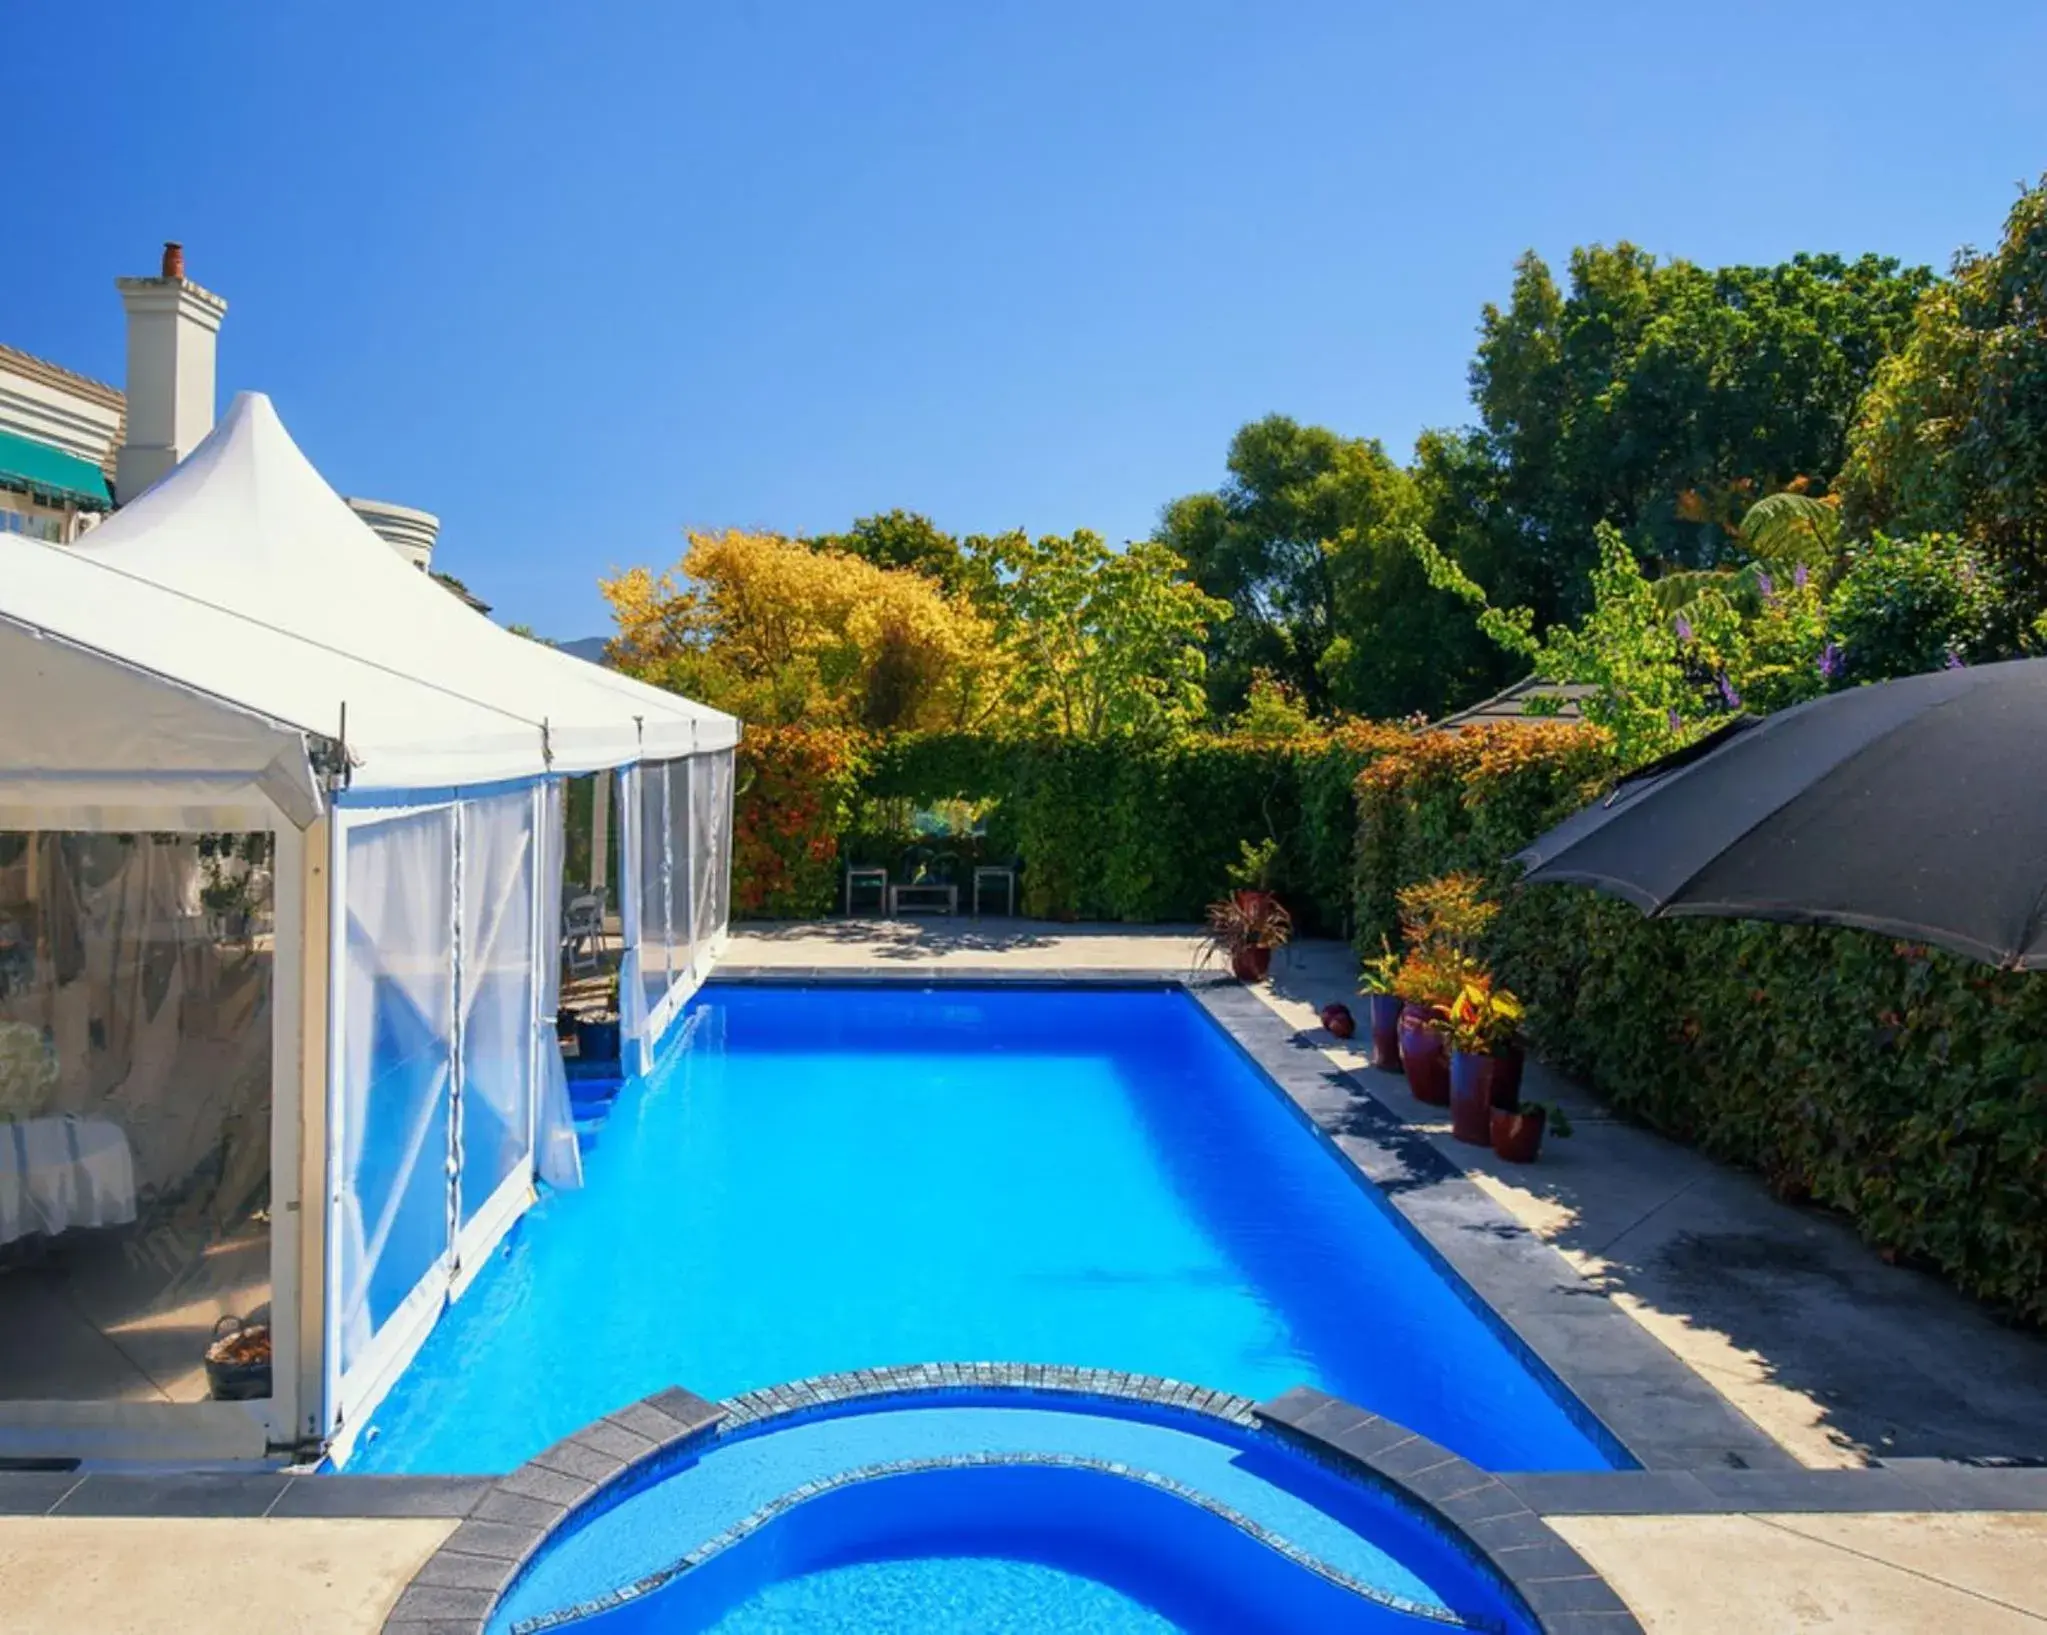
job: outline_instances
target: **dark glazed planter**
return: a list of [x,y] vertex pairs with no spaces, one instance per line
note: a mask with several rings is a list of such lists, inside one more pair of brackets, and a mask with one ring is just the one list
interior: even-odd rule
[[620,1022],[614,1018],[600,1021],[579,1020],[576,1024],[579,1061],[617,1061],[620,1057]]
[[1525,1164],[1534,1162],[1538,1156],[1546,1124],[1546,1109],[1539,1106],[1528,1112],[1506,1109],[1495,1110],[1491,1116],[1491,1133],[1493,1150],[1501,1158],[1511,1162]]
[[1393,1072],[1401,1070],[1400,1023],[1404,1004],[1397,995],[1375,994],[1368,996],[1372,1042],[1372,1067],[1384,1071]]
[[1526,1051],[1518,1040],[1512,1044],[1495,1052],[1492,1058],[1495,1063],[1491,1086],[1491,1104],[1496,1109],[1513,1109],[1519,1107]]
[[1450,1097],[1447,1052],[1442,1036],[1426,1024],[1430,1013],[1421,1006],[1409,1005],[1402,1010],[1399,1025],[1400,1057],[1411,1091],[1418,1100],[1431,1105],[1449,1105]]
[[1506,1064],[1501,1058],[1455,1050],[1450,1055],[1449,1069],[1451,1128],[1454,1139],[1478,1146],[1489,1146],[1492,1139],[1492,1117],[1495,1089]]
[[1251,983],[1264,980],[1268,974],[1272,953],[1271,949],[1258,946],[1249,946],[1234,950],[1231,957],[1232,974],[1240,982]]

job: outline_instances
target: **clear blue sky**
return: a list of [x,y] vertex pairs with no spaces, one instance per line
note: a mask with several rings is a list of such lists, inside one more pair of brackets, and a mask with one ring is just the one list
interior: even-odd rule
[[123,4],[17,2],[6,9],[12,85],[0,339],[118,383],[124,337],[113,277],[153,271],[161,239],[185,241],[191,275],[231,300],[220,351],[222,393],[261,388],[334,486],[440,512],[443,562],[511,618],[564,638],[607,627],[594,578],[615,564],[671,562],[684,524],[822,530],[900,504],[956,530],[1147,532],[1163,500],[1217,482],[1231,431],[1274,410],[1408,448],[1417,429],[1467,420],[1465,371],[1482,302],[1505,296],[1515,255],[1619,238],[1707,263],[1868,249],[1944,266],[1957,244],[1994,240],[2017,183],[2047,168],[2047,7],[2039,4],[1230,4],[957,0],[815,3]]

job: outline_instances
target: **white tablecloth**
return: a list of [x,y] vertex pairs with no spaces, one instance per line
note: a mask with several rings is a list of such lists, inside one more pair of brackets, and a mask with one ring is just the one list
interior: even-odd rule
[[64,1116],[0,1122],[0,1244],[36,1232],[54,1236],[73,1227],[99,1227],[131,1223],[137,1215],[132,1155],[124,1131],[110,1121]]

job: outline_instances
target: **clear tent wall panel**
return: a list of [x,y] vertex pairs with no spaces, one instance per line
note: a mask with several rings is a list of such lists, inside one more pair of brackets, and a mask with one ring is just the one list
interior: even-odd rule
[[667,995],[670,979],[667,950],[669,939],[669,886],[666,837],[668,830],[668,790],[665,762],[641,764],[633,781],[636,786],[638,907],[636,951],[641,991],[641,1016],[650,1019]]
[[272,1038],[274,991],[273,845],[269,834],[16,832],[0,833],[0,1336],[0,1400],[200,1402],[210,1394],[203,1355],[219,1319],[254,1319],[270,1305]]
[[336,1219],[338,1368],[343,1379],[371,1361],[373,1345],[403,1308],[431,1295],[430,1283],[447,1269],[454,1241],[449,1198],[455,1037],[455,807],[448,805],[393,815],[357,816],[346,831],[342,1073],[335,1091],[340,1152]]
[[525,788],[487,798],[466,800],[458,807],[460,859],[460,934],[459,1228],[466,1231],[511,1178],[526,1173],[532,1153],[540,958],[536,943],[537,835],[535,791]]
[[670,887],[669,965],[672,991],[685,986],[693,975],[693,947],[696,912],[695,883],[696,876],[695,813],[698,762],[693,757],[665,763],[668,791],[668,863]]

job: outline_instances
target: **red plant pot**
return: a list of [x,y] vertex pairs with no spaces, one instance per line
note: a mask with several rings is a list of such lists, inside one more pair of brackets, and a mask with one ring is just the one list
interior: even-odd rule
[[1513,1109],[1495,1109],[1491,1116],[1491,1138],[1494,1152],[1505,1161],[1524,1164],[1535,1162],[1538,1155],[1546,1125],[1546,1108],[1538,1107],[1526,1112]]
[[1409,1005],[1402,1010],[1399,1026],[1400,1059],[1412,1093],[1418,1100],[1431,1105],[1447,1105],[1450,1100],[1447,1051],[1443,1037],[1427,1024],[1431,1013],[1421,1006]]
[[1368,996],[1372,1044],[1372,1066],[1383,1071],[1399,1071],[1402,1067],[1400,1030],[1403,1002],[1395,995],[1375,994]]
[[1489,1146],[1492,1139],[1492,1117],[1495,1087],[1505,1063],[1498,1057],[1452,1050],[1449,1063],[1451,1127],[1454,1139],[1478,1146]]
[[1268,974],[1272,953],[1271,949],[1260,946],[1246,946],[1234,950],[1231,957],[1232,974],[1240,982],[1250,983],[1264,980]]
[[1525,1061],[1524,1048],[1518,1040],[1512,1044],[1495,1051],[1491,1058],[1495,1063],[1491,1080],[1491,1105],[1496,1109],[1511,1109],[1519,1107]]

